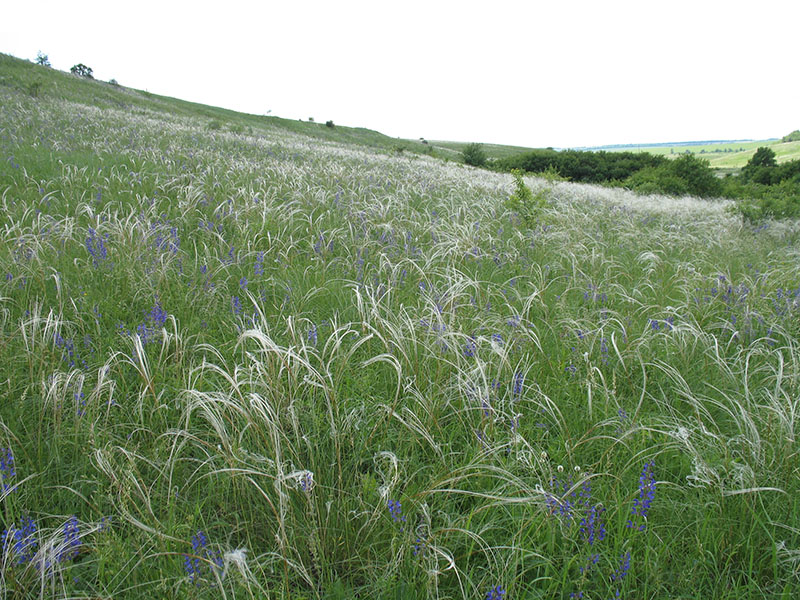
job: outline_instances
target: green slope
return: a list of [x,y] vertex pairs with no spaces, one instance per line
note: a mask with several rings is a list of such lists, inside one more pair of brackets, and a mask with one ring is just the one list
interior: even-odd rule
[[[393,138],[373,130],[340,126],[328,127],[324,124],[266,116],[248,114],[154,94],[144,91],[80,77],[0,53],[0,85],[21,91],[40,98],[51,97],[101,107],[141,109],[180,116],[206,119],[209,127],[244,133],[278,128],[318,139],[360,145],[388,151],[405,151],[435,155],[448,159],[460,160],[461,153],[468,142],[414,140]],[[779,162],[800,159],[800,141],[783,142],[776,140],[768,140],[698,145],[694,144],[625,146],[606,150],[639,151],[675,157],[687,153],[696,154],[709,161],[712,168],[734,169],[743,167],[758,147],[767,146],[775,151]],[[482,144],[489,159],[499,159],[533,150],[527,147],[493,144]]]
[[[534,150],[534,148],[507,145],[493,144],[481,144],[486,155],[490,159],[500,159]],[[438,140],[428,142],[439,155],[451,158],[460,157],[461,153],[470,142],[465,142],[443,141]]]
[[278,128],[324,140],[361,145],[391,151],[407,151],[419,153],[431,153],[430,147],[417,141],[395,139],[367,128],[356,128],[337,125],[329,127],[322,123],[299,121],[271,116],[253,115],[154,94],[144,91],[77,76],[4,54],[0,54],[0,85],[24,92],[38,98],[56,98],[106,108],[126,108],[148,110],[174,115],[205,119],[209,127],[245,133]]

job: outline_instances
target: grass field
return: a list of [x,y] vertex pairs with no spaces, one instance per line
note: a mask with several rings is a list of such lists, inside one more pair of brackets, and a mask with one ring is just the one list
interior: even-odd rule
[[214,130],[243,134],[258,128],[276,129],[307,136],[313,139],[355,144],[378,149],[396,151],[400,150],[419,153],[427,153],[431,150],[419,141],[403,140],[392,138],[373,130],[340,126],[328,127],[323,123],[290,120],[278,117],[244,114],[229,110],[156,95],[148,92],[109,84],[104,82],[88,80],[50,69],[34,69],[31,63],[0,53],[0,84],[7,89],[36,98],[61,99],[73,102],[85,103],[102,109],[112,108],[129,110],[133,114],[146,114],[154,110],[157,114],[167,113],[175,117],[183,116],[195,119],[198,125]]
[[[441,141],[430,141],[429,144],[437,155],[445,158],[459,160],[461,159],[461,154],[468,143],[461,142]],[[532,148],[505,145],[491,144],[481,144],[487,158],[494,159],[504,158],[532,150]]]
[[[700,144],[654,145],[628,146],[602,148],[607,151],[645,152],[675,158],[687,153],[694,154],[703,159],[708,160],[712,168],[727,172],[732,172],[744,167],[759,147],[765,146],[771,148],[776,154],[778,163],[800,159],[800,142],[787,142],[783,143],[778,140],[763,140],[722,143]],[[430,141],[429,146],[437,156],[453,160],[461,160],[461,153],[468,143],[439,141]],[[489,159],[499,159],[529,151],[533,148],[490,144],[481,144],[486,155]]]
[[610,149],[610,151],[624,151],[645,152],[673,157],[689,153],[709,161],[711,168],[728,170],[743,168],[759,147],[769,147],[775,152],[778,163],[800,159],[800,142],[782,142],[778,140],[761,140],[724,143],[700,144],[690,144],[669,146],[661,145],[647,145]]
[[0,63],[0,391],[0,505],[3,534],[0,587],[7,598],[537,599],[554,598],[796,598],[800,592],[800,266],[798,222],[746,227],[719,201],[634,195],[623,190],[526,179],[548,201],[531,227],[506,208],[513,178],[393,148],[395,141],[376,134],[232,113],[81,80],[2,56]]

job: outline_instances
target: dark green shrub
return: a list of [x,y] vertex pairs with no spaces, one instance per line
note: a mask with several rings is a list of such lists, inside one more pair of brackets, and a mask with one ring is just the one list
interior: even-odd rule
[[752,183],[744,184],[734,181],[726,186],[726,194],[742,198],[733,206],[732,211],[742,216],[745,221],[755,223],[769,218],[776,219],[800,217],[800,184],[789,181],[785,181],[775,185],[763,185]]
[[687,155],[676,159],[669,163],[669,169],[670,173],[686,182],[687,188],[689,194],[701,197],[709,197],[720,196],[723,190],[723,186],[722,182],[714,173],[707,160],[697,158],[692,155]]
[[776,178],[779,182],[788,181],[792,181],[795,183],[800,183],[800,160],[795,160],[780,164],[776,169]]
[[768,148],[762,146],[741,170],[741,180],[766,185],[776,185],[784,181],[800,181],[800,160],[791,161],[781,164],[777,163],[775,152]]
[[682,179],[671,172],[668,165],[658,167],[652,167],[640,170],[632,175],[624,181],[624,186],[641,194],[665,194],[675,196],[685,195],[689,193],[687,182]]
[[556,167],[550,166],[544,172],[533,174],[537,177],[542,178],[546,180],[550,183],[563,182],[569,181],[569,178],[562,176]]
[[35,60],[35,63],[40,66],[51,67],[51,64],[47,55],[39,51]]
[[760,146],[741,171],[741,178],[744,180],[766,185],[779,182],[773,181],[774,169],[777,165],[775,152],[769,148]]
[[75,75],[86,78],[90,79],[94,79],[93,74],[93,70],[89,67],[81,63],[79,63],[70,68],[70,72]]
[[332,120],[328,120],[325,124],[326,127],[333,128],[335,127],[334,123]]
[[723,195],[723,185],[721,180],[716,177],[706,161],[690,154],[681,156],[660,166],[641,169],[629,177],[624,182],[624,186],[643,194],[652,194],[659,193],[676,196],[689,194],[701,197],[714,197]]
[[771,149],[767,147],[759,147],[755,153],[750,159],[745,168],[750,167],[773,167],[777,165],[776,156],[775,152]]
[[522,169],[531,173],[541,173],[553,168],[562,176],[571,181],[589,183],[602,183],[612,181],[622,181],[641,169],[667,164],[668,159],[664,157],[645,153],[621,152],[597,152],[570,150],[558,151],[551,149],[539,149],[494,161],[493,166],[501,170]]
[[481,144],[475,143],[470,143],[462,150],[462,158],[464,163],[468,165],[479,167],[485,166],[487,159],[486,155]]

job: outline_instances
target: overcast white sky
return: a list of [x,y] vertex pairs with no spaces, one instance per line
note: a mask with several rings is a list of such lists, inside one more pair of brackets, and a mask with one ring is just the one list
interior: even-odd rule
[[503,0],[306,1],[302,0],[263,1],[181,2],[141,0],[137,2],[38,0],[5,3],[0,16],[0,52],[33,60],[40,49],[57,69],[66,70],[80,61],[94,69],[94,77],[161,94],[242,111],[368,127],[396,137],[560,147],[627,143],[780,137],[800,127],[800,0],[532,0],[515,2]]

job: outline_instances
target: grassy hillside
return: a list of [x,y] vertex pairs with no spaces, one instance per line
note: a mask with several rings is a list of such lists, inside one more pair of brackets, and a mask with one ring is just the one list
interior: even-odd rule
[[[523,153],[532,150],[532,148],[505,145],[489,144],[481,144],[481,145],[488,159],[498,159]],[[468,143],[464,142],[436,141],[430,141],[429,143],[439,156],[450,158],[461,159],[461,154]]]
[[428,153],[430,149],[420,142],[391,138],[373,130],[340,126],[328,127],[323,123],[290,120],[277,117],[252,115],[157,95],[96,80],[88,80],[0,53],[0,85],[35,98],[57,99],[88,104],[101,108],[113,108],[129,110],[133,115],[140,111],[151,111],[176,117],[193,117],[206,127],[237,133],[278,130],[301,134],[312,138],[354,144],[387,150],[406,150],[419,153]]
[[509,195],[527,196],[510,177],[391,148],[395,141],[371,132],[243,115],[80,80],[5,58],[0,63],[0,510],[0,588],[5,598],[206,598],[333,599],[758,598],[792,599],[800,596],[800,261],[798,224],[790,221],[749,228],[728,212],[729,203],[635,195],[619,189],[525,179],[539,208],[524,219],[509,208]]

